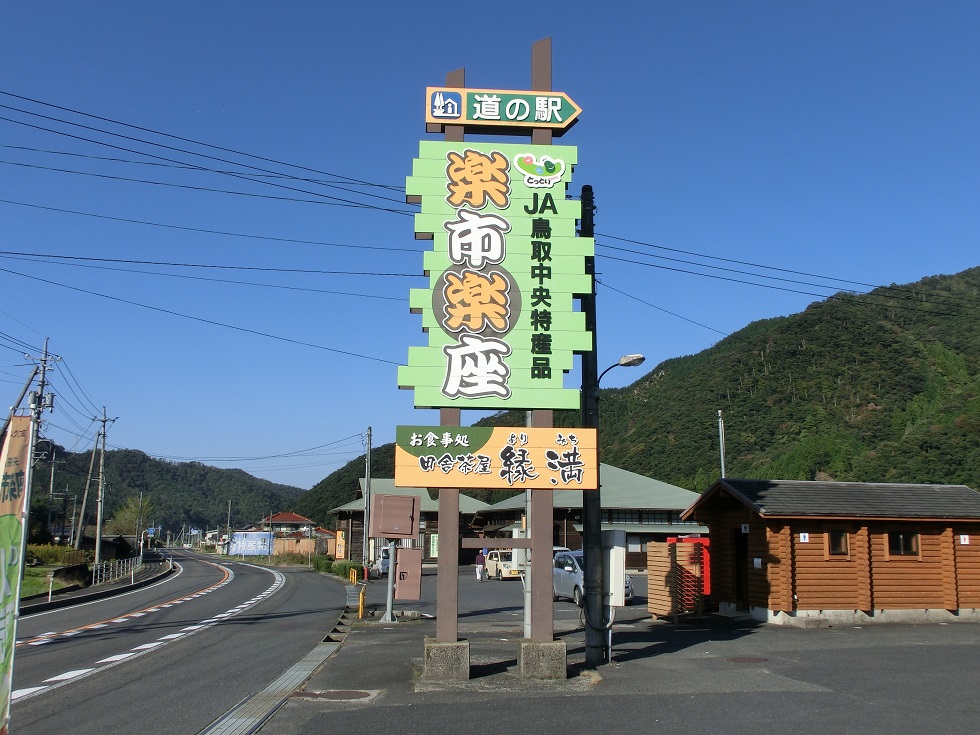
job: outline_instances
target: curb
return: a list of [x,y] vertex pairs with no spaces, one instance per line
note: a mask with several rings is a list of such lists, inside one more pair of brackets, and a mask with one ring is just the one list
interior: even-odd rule
[[162,569],[159,573],[154,573],[131,584],[115,586],[92,592],[80,594],[68,593],[59,597],[55,596],[49,601],[37,602],[23,601],[19,608],[19,614],[23,615],[42,612],[110,597],[147,586],[172,574],[177,568],[177,564],[173,563],[167,568]]

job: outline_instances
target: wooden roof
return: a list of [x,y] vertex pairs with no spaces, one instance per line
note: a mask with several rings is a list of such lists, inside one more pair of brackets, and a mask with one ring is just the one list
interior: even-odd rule
[[681,516],[686,519],[697,514],[725,495],[735,499],[763,517],[805,517],[917,519],[959,519],[980,520],[980,493],[964,485],[941,485],[738,479],[722,478],[689,507]]

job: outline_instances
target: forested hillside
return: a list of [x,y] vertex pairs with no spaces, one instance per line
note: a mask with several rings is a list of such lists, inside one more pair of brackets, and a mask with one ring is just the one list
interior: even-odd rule
[[[701,353],[664,361],[628,388],[602,390],[600,402],[602,461],[699,492],[720,476],[718,411],[722,409],[726,428],[726,474],[731,477],[937,483],[961,483],[980,488],[980,267],[956,275],[931,277],[914,284],[877,289],[866,295],[843,294],[811,305],[803,313],[753,323]],[[309,491],[295,507],[322,521],[321,513],[351,500],[364,469],[363,457],[338,470]],[[392,477],[393,444],[374,451],[374,475]],[[524,412],[503,412],[477,423],[499,425],[523,425]],[[558,412],[555,421],[560,426],[580,425],[578,412]]]
[[[142,519],[142,527],[152,523],[177,533],[185,525],[204,529],[227,523],[229,500],[232,526],[254,523],[270,513],[287,509],[303,493],[301,489],[274,483],[254,477],[241,470],[220,469],[198,463],[176,463],[157,460],[137,450],[113,450],[105,453],[106,489],[104,515],[107,524],[132,499],[143,493],[145,507],[152,508],[148,517]],[[60,528],[62,513],[67,510],[69,528],[73,496],[81,508],[92,453],[70,453],[57,446],[54,487],[58,497],[51,507],[53,526]],[[50,482],[50,464],[42,459],[35,471],[32,494],[32,530],[42,528],[47,517]],[[86,514],[91,535],[96,515],[96,487],[94,482],[89,490]],[[50,449],[45,441],[39,447],[45,454]]]
[[841,296],[811,305],[801,314],[754,323],[698,355],[666,361],[630,387],[602,393],[601,426],[604,461],[695,490],[703,490],[720,474],[717,411],[722,409],[726,428],[726,474],[732,477],[940,483],[964,483],[980,489],[980,337],[976,327],[980,309],[980,267],[956,275],[930,278],[909,286],[879,289],[862,296]]

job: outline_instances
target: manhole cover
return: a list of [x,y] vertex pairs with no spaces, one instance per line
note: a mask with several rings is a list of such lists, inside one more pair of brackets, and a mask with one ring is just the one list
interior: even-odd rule
[[312,700],[347,701],[352,700],[365,699],[371,697],[371,693],[366,691],[354,690],[328,690],[326,691],[311,691],[295,692],[292,697],[301,699]]
[[760,657],[734,657],[726,659],[728,662],[737,663],[758,663],[767,662],[768,659]]

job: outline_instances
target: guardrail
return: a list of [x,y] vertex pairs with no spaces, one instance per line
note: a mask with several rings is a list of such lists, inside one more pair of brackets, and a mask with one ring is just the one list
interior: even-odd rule
[[92,575],[92,586],[116,581],[127,576],[130,577],[131,582],[135,581],[135,574],[143,565],[143,560],[142,556],[118,560],[112,560],[93,566]]

